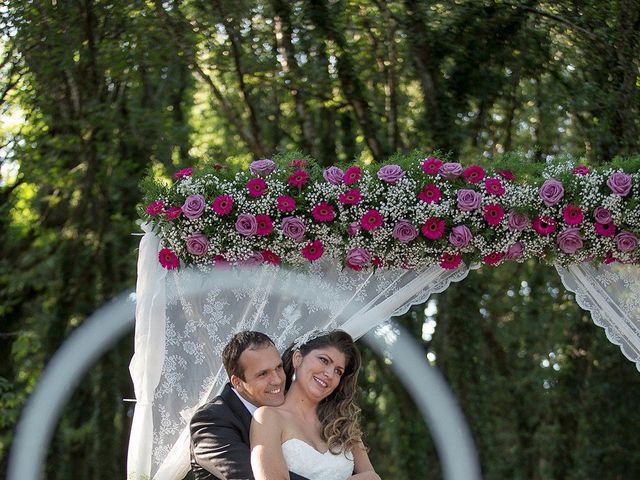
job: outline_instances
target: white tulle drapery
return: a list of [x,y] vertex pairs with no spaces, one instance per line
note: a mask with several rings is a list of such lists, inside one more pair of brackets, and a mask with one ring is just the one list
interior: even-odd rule
[[268,333],[281,350],[300,335],[314,328],[328,329],[341,327],[357,338],[394,315],[406,312],[411,305],[425,302],[431,293],[444,291],[452,281],[461,281],[467,274],[469,269],[445,270],[437,266],[419,270],[379,270],[375,272],[345,270],[331,259],[324,259],[294,271],[267,265],[249,268],[203,272],[190,269],[166,271],[158,264],[159,238],[148,230],[140,244],[138,271],[135,353],[130,368],[137,400],[130,440],[128,462],[129,479],[182,479],[189,469],[189,443],[188,422],[195,409],[217,394],[227,379],[221,364],[221,350],[230,337],[238,331],[252,329]]
[[590,312],[595,324],[605,329],[607,337],[613,344],[620,346],[622,353],[630,360],[635,363],[636,367],[640,372],[640,266],[614,263],[607,265],[594,266],[590,264],[584,263],[567,267],[556,267],[563,283],[568,290],[575,293],[577,303],[584,309]]

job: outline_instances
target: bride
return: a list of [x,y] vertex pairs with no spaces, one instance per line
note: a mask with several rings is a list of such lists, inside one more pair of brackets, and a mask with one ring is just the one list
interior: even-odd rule
[[357,378],[361,363],[360,354],[351,337],[343,331],[336,330],[313,335],[309,338],[295,343],[284,352],[283,361],[286,377],[286,386],[288,390],[284,404],[279,407],[261,407],[255,412],[251,428],[251,464],[256,480],[288,480],[288,470],[312,480],[380,480],[371,463],[361,439],[361,432],[358,420],[359,409],[354,402]]

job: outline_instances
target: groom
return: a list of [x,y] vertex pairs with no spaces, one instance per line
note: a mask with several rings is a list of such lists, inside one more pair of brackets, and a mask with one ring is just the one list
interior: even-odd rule
[[[280,406],[284,401],[285,376],[280,355],[274,344],[268,336],[262,333],[253,331],[244,331],[235,335],[225,347],[223,353],[223,364],[230,380],[225,386],[221,394],[197,410],[190,423],[191,445],[191,466],[196,480],[253,480],[250,459],[250,445],[249,434],[252,415],[259,406]],[[291,480],[307,480],[294,473],[290,473]]]

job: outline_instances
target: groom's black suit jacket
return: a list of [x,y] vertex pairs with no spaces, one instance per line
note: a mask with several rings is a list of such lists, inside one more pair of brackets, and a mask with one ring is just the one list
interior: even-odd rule
[[[252,417],[250,413],[233,391],[229,382],[220,395],[198,409],[192,418],[190,424],[191,452],[191,466],[196,480],[254,480],[250,463],[250,443],[249,434]],[[290,480],[308,480],[303,477],[290,472]]]

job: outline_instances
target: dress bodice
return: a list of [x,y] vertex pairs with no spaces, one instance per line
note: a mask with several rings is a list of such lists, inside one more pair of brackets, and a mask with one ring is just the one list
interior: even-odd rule
[[329,451],[323,453],[317,450],[312,446],[304,441],[293,437],[282,444],[282,452],[289,471],[294,472],[311,480],[347,480],[352,474],[354,466],[354,461],[352,456],[349,452],[337,454],[334,454]]

